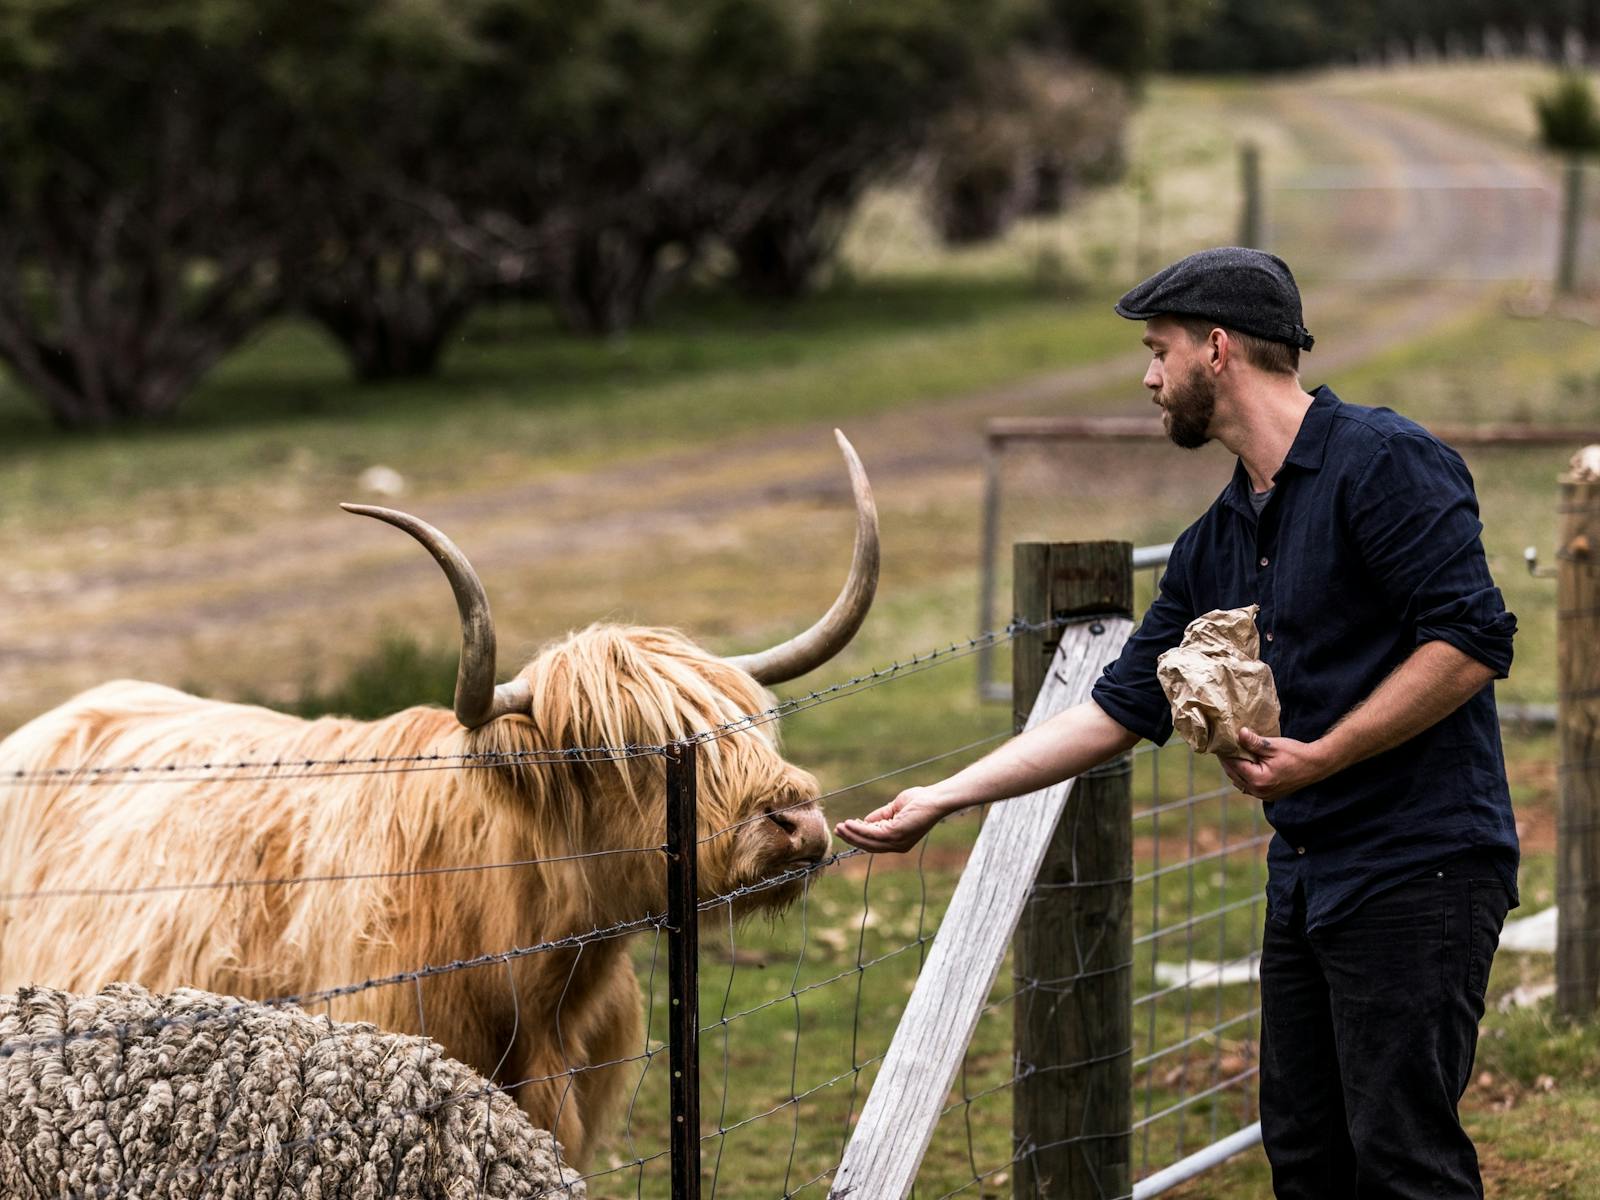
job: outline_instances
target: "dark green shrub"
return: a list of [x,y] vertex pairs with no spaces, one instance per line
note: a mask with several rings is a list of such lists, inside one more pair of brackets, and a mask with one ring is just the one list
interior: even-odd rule
[[308,682],[297,699],[282,708],[301,716],[343,715],[363,719],[378,718],[417,704],[449,705],[454,694],[458,655],[457,648],[425,648],[409,633],[391,632],[384,635],[376,648],[352,666],[344,678],[323,689]]
[[1552,149],[1568,153],[1586,153],[1600,150],[1600,111],[1590,81],[1582,72],[1566,72],[1550,91],[1535,96],[1534,100],[1542,143]]

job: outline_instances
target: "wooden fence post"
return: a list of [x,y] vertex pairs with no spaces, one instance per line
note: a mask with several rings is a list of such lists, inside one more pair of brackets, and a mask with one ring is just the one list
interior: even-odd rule
[[[984,634],[994,629],[1001,508],[1001,488],[1005,446],[1005,440],[987,434],[985,441],[985,468],[980,555],[980,590],[978,630]],[[979,701],[1004,700],[1004,685],[995,685],[994,678],[996,646],[984,643],[976,652]]]
[[[1018,1158],[1013,1187],[1014,1197],[1076,1200],[1123,1195],[1130,1192],[1132,996],[1132,851],[1130,774],[1126,758],[1079,779],[1035,880],[1042,887],[1027,903],[1013,943],[1016,1001],[1013,1038],[1020,1074],[1014,1097],[1013,1139]],[[1017,543],[1014,553],[1015,612],[1034,623],[1089,613],[1132,614],[1132,546],[1127,542]],[[1054,655],[1060,631],[1018,635],[1014,643],[1013,687],[1017,728],[1026,719]]]
[[1558,609],[1557,641],[1560,760],[1557,881],[1558,925],[1556,951],[1557,1005],[1560,1012],[1581,1019],[1592,1015],[1600,998],[1600,483],[1562,479],[1557,579]]
[[1568,152],[1563,174],[1563,199],[1557,272],[1557,290],[1564,294],[1571,294],[1577,287],[1579,250],[1584,216],[1584,157],[1576,152]]
[[1263,202],[1259,147],[1255,142],[1246,141],[1240,145],[1241,198],[1239,240],[1240,247],[1261,248],[1263,239]]

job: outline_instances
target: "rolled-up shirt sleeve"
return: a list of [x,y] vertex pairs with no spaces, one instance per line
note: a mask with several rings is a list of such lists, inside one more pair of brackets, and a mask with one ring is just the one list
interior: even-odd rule
[[1424,434],[1404,434],[1389,438],[1372,456],[1355,489],[1351,526],[1363,559],[1386,600],[1414,631],[1415,645],[1442,640],[1493,670],[1497,678],[1506,678],[1512,662],[1516,621],[1490,576],[1481,539],[1482,528],[1470,473],[1458,453]]
[[1185,629],[1194,616],[1185,574],[1185,538],[1180,538],[1173,548],[1156,597],[1117,659],[1107,667],[1092,689],[1091,698],[1108,716],[1130,731],[1163,746],[1173,731],[1170,704],[1156,676],[1156,661],[1160,654],[1178,644]]

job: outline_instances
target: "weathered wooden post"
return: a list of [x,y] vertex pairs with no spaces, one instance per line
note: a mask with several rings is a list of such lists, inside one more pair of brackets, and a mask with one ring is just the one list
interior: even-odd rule
[[1566,158],[1563,179],[1563,201],[1557,272],[1557,289],[1562,293],[1572,293],[1577,285],[1579,252],[1584,213],[1584,160],[1579,154],[1571,153]]
[[1160,265],[1161,245],[1161,213],[1157,188],[1158,178],[1152,165],[1147,163],[1136,168],[1133,179],[1136,198],[1136,219],[1134,243],[1135,273],[1139,275],[1148,274]]
[[[1026,905],[1012,946],[1017,998],[1013,1032],[1020,1075],[1014,1098],[1013,1134],[1017,1159],[1013,1196],[1074,1200],[1126,1195],[1130,1190],[1132,997],[1132,849],[1130,772],[1126,758],[1079,779],[1035,880],[1039,888]],[[1018,543],[1013,554],[1016,615],[1033,623],[1088,614],[1132,614],[1132,547],[1126,542]],[[1014,643],[1013,687],[1016,728],[1021,728],[1044,681],[1061,634],[1058,629],[1018,636]]]
[[[1005,440],[989,431],[985,439],[985,470],[980,557],[980,610],[977,628],[983,633],[994,629],[1001,511],[1001,486],[1005,448]],[[977,673],[979,700],[1004,700],[1004,685],[994,685],[996,647],[985,643],[977,651]]]
[[1241,197],[1239,236],[1239,245],[1252,248],[1261,248],[1263,239],[1263,203],[1260,167],[1260,151],[1257,143],[1246,141],[1240,147]]
[[1561,482],[1560,525],[1557,578],[1558,606],[1558,718],[1561,762],[1558,826],[1557,900],[1559,912],[1556,952],[1557,1007],[1565,1015],[1582,1018],[1593,1014],[1600,999],[1600,481],[1580,480],[1568,475]]

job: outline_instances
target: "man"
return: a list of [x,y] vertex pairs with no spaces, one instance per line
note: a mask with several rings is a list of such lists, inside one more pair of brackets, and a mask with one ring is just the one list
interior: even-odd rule
[[1168,267],[1123,296],[1115,311],[1143,322],[1152,360],[1144,378],[1174,443],[1192,449],[1214,438],[1239,457],[1231,483],[1174,545],[1156,602],[1086,703],[1062,713],[943,782],[905,790],[886,807],[836,828],[844,840],[872,852],[907,849],[948,812],[1037,790],[1127,751],[1143,736],[1162,744],[1172,732],[1170,708],[1155,678],[1155,660],[1201,612],[1258,604],[1263,657],[1273,668],[1282,707],[1280,738],[1242,734],[1249,757],[1223,763],[1237,787],[1262,801],[1273,829],[1262,962],[1261,1122],[1279,1200],[1395,1197],[1458,1200],[1483,1196],[1475,1152],[1456,1115],[1470,1073],[1490,963],[1507,909],[1516,904],[1517,847],[1491,683],[1509,671],[1515,625],[1487,571],[1471,479],[1460,457],[1419,426],[1389,411],[1344,404],[1326,386],[1308,394],[1299,386],[1298,353],[1311,347],[1292,273],[1276,256],[1230,247],[1199,253]]

